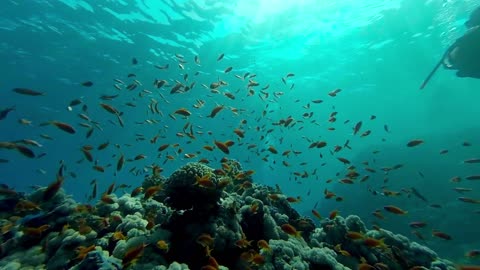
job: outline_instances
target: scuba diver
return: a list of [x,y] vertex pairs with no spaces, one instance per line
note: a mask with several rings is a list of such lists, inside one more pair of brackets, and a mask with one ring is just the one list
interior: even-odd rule
[[471,13],[469,20],[464,24],[467,28],[467,32],[448,48],[442,58],[433,69],[424,81],[419,89],[423,89],[440,66],[443,65],[445,69],[456,70],[457,77],[468,77],[480,79],[480,6]]

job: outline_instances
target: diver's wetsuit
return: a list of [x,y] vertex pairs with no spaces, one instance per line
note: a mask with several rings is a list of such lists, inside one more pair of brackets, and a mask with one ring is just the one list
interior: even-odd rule
[[443,65],[445,68],[450,69],[457,70],[457,77],[465,77],[480,78],[480,26],[477,26],[470,29],[465,35],[461,37],[448,49],[444,58]]
[[469,19],[465,24],[466,27],[468,28],[472,28],[480,25],[480,7],[478,7],[472,12]]
[[420,87],[423,90],[439,67],[443,65],[446,69],[457,70],[456,75],[459,77],[468,77],[480,79],[480,6],[471,13],[469,20],[464,25],[469,29],[463,36],[456,40],[454,44],[449,47],[442,58],[424,80]]

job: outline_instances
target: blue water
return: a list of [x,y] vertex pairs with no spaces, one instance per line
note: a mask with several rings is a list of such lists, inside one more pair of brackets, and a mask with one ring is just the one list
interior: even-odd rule
[[[240,161],[245,169],[255,170],[254,180],[259,183],[280,186],[287,195],[303,197],[295,207],[307,216],[318,201],[317,210],[324,215],[335,209],[342,215],[357,214],[369,225],[375,223],[415,239],[407,223],[420,220],[430,223],[422,232],[427,239],[425,243],[445,257],[462,262],[466,251],[480,247],[478,206],[457,201],[457,197],[464,196],[480,199],[479,183],[463,179],[460,183],[449,182],[452,177],[480,174],[480,164],[463,164],[464,159],[480,157],[479,116],[480,80],[456,77],[452,71],[439,70],[425,90],[419,91],[420,84],[443,54],[446,48],[465,32],[463,24],[478,3],[472,0],[456,1],[385,0],[345,1],[286,0],[198,1],[144,1],[4,0],[0,12],[0,109],[16,106],[1,123],[0,142],[33,139],[42,144],[41,148],[32,147],[36,154],[46,153],[45,157],[30,159],[12,150],[0,150],[0,158],[10,161],[0,164],[0,181],[19,190],[27,191],[34,185],[46,185],[52,182],[61,160],[66,165],[68,177],[63,187],[79,201],[85,201],[91,192],[90,181],[95,178],[103,191],[112,183],[139,186],[149,165],[159,164],[166,176],[187,162],[207,158],[216,169],[224,154],[216,148],[212,153],[201,148],[216,141],[236,141],[228,156]],[[362,176],[366,174],[364,161],[377,170],[366,182],[349,185],[339,183],[348,170],[336,157],[348,158]],[[397,191],[414,187],[429,200],[428,204],[412,196],[387,197],[372,194],[369,189],[381,192],[384,185],[387,189]],[[103,174],[92,169],[93,164],[83,159],[81,147],[87,145],[97,146],[107,141],[111,144],[103,151],[92,150],[96,162],[107,169]],[[370,213],[392,203],[410,212],[400,217],[385,213],[386,220],[378,220]],[[90,138],[86,138],[87,128],[79,126],[83,104],[88,106],[87,115],[99,124]],[[170,87],[177,81],[184,82],[184,74],[188,74],[186,85],[196,81],[194,89],[182,94],[170,94]],[[77,131],[73,136],[45,123],[54,120],[70,123]],[[116,117],[102,109],[101,102],[112,105],[123,113],[124,127],[119,126]],[[116,164],[121,153],[128,159],[144,153],[146,159],[128,162],[120,172],[116,172]],[[116,90],[114,78],[129,84],[135,79],[142,83],[134,90]],[[256,74],[254,95],[249,95],[246,81],[233,75]],[[44,96],[24,96],[10,90],[20,86],[44,92]],[[177,136],[187,121],[193,124],[196,139]],[[176,121],[167,116],[183,106],[193,113],[187,120],[178,115]],[[431,228],[447,232],[454,238],[451,242],[431,237]],[[353,127],[359,120],[363,122],[361,133],[371,129],[371,136],[353,136]],[[323,199],[324,188],[344,197],[344,202]],[[292,127],[281,127],[273,124],[291,115],[297,123]],[[219,80],[229,82],[215,93],[203,87]],[[350,139],[351,150],[345,149],[333,155],[328,151]],[[226,106],[214,119],[206,117],[217,104]],[[309,149],[310,141],[327,141],[324,149]],[[163,115],[152,114],[148,106],[155,99]],[[170,86],[158,89],[152,86],[155,79],[168,81]],[[411,139],[423,139],[425,144],[411,148],[405,146]],[[454,187],[473,188],[472,192],[462,195],[453,191]],[[385,176],[380,168],[405,165]],[[232,132],[236,127],[245,130],[245,138],[240,139]],[[69,102],[81,98],[82,104],[67,111]],[[178,145],[160,153],[156,150],[161,144]],[[100,101],[100,95],[120,95],[111,101]],[[179,67],[177,54],[185,56],[184,70]],[[268,84],[269,97],[262,99],[261,89]],[[192,108],[198,99],[206,102],[202,109]],[[337,111],[337,122],[329,123],[329,114]],[[300,151],[287,157],[280,155],[285,150]],[[22,125],[17,121],[23,118],[32,121],[32,125]],[[272,145],[280,152],[274,155],[265,149]],[[309,172],[306,178],[295,177],[294,172]],[[187,159],[184,154],[198,152],[197,158]],[[334,98],[327,94],[335,89],[342,89]],[[93,81],[93,87],[81,86],[84,81]],[[224,92],[232,92],[236,98],[231,101]],[[157,134],[161,135],[154,145],[149,142]],[[289,73],[295,73],[283,84],[282,79]],[[39,134],[47,134],[55,140],[46,140]],[[311,112],[314,116],[306,119],[301,115]],[[154,68],[166,64],[170,67],[165,70]],[[449,154],[439,155],[442,149],[449,149]],[[431,208],[429,204],[440,204],[443,208]],[[195,64],[194,55],[199,56],[200,65]],[[173,155],[175,159],[166,161],[166,155]],[[233,70],[225,75],[224,70],[231,66]],[[217,62],[217,57],[223,53],[225,58]],[[323,99],[320,105],[310,101]],[[127,102],[135,103],[136,107],[126,106]],[[146,119],[158,121],[152,124],[146,123]],[[140,133],[146,140],[137,140]],[[253,143],[257,148],[247,149]]]

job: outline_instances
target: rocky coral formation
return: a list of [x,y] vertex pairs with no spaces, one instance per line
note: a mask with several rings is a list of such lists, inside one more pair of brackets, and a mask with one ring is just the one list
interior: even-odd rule
[[221,178],[215,173],[213,169],[201,163],[189,163],[174,172],[166,181],[164,185],[166,199],[165,202],[173,208],[178,210],[193,209],[197,212],[203,211],[210,212],[214,211],[223,189],[216,188]]
[[134,192],[117,197],[114,193],[108,195],[108,200],[103,198],[94,206],[75,203],[61,188],[48,198],[44,196],[48,188],[41,188],[29,195],[23,195],[13,192],[1,199],[0,223],[2,227],[2,239],[0,268],[5,269],[189,269],[321,269],[388,269],[409,269],[416,266],[425,269],[455,269],[452,263],[442,260],[431,250],[405,237],[380,228],[368,230],[358,216],[338,217],[323,219],[317,225],[310,218],[301,216],[290,206],[289,199],[279,189],[253,184],[250,173],[242,170],[239,162],[224,160],[223,170],[215,170],[201,163],[188,163],[166,179],[159,176],[147,176],[143,186],[143,195]]

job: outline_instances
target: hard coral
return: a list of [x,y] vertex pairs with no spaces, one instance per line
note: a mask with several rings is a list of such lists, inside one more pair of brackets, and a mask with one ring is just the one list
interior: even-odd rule
[[[189,163],[174,172],[165,183],[165,194],[167,197],[166,203],[174,209],[193,209],[195,211],[204,211],[206,210],[211,213],[212,208],[215,208],[220,198],[222,191],[221,189],[215,188],[219,180],[215,174],[213,169],[201,163]],[[212,183],[208,186],[199,184],[198,181],[201,178],[206,179]]]

